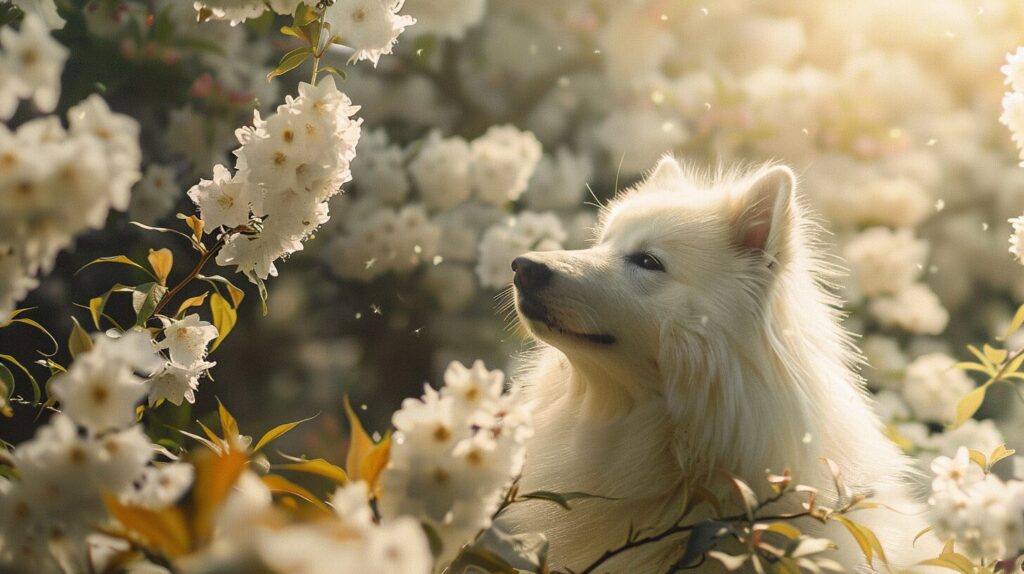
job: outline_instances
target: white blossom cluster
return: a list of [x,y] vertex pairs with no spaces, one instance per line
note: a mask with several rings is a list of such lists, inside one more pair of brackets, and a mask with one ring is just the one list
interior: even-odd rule
[[1013,480],[1005,482],[992,474],[985,474],[981,468],[970,460],[967,448],[960,448],[954,458],[938,457],[932,464],[934,476],[929,502],[932,508],[931,520],[936,534],[942,540],[955,539],[955,549],[975,560],[995,561],[1013,558],[1024,546],[1024,482]]
[[102,497],[104,493],[156,509],[176,501],[192,483],[191,467],[176,463],[148,466],[155,452],[141,425],[135,424],[135,406],[147,392],[144,379],[135,373],[151,373],[160,363],[147,335],[131,332],[119,338],[98,337],[90,351],[78,356],[68,370],[52,381],[52,391],[62,410],[36,431],[35,437],[18,445],[11,455],[18,478],[0,480],[0,559],[0,567],[14,571],[43,573],[90,570],[90,552],[96,528],[108,521]]
[[6,121],[14,114],[20,100],[31,100],[39,111],[47,113],[53,112],[60,96],[60,79],[69,50],[50,36],[50,30],[42,18],[33,13],[28,13],[23,20],[19,31],[7,26],[0,28],[0,102],[0,120]]
[[0,202],[5,206],[0,212],[0,316],[4,315],[37,284],[35,275],[49,271],[58,252],[70,246],[75,236],[89,229],[98,229],[103,226],[111,209],[124,210],[128,207],[132,185],[140,178],[141,151],[138,142],[139,125],[132,118],[112,112],[100,96],[92,95],[69,110],[67,130],[53,115],[27,121],[12,131],[0,123]]
[[383,495],[380,502],[380,511],[386,520],[405,515],[417,518],[433,528],[444,544],[440,564],[450,560],[482,529],[488,526],[508,487],[520,471],[524,460],[524,442],[531,434],[529,413],[515,395],[503,393],[504,376],[501,371],[488,371],[480,360],[469,369],[459,362],[452,362],[444,374],[444,384],[439,391],[427,386],[422,399],[406,399],[392,418],[395,429],[390,461],[382,476]]
[[321,4],[325,5],[324,20],[331,34],[338,36],[339,42],[353,50],[350,61],[370,60],[375,66],[382,55],[390,54],[400,35],[408,27],[416,23],[416,19],[410,16],[399,14],[406,0],[336,0],[321,2],[313,0],[200,0],[193,3],[196,10],[212,19],[229,20],[232,25],[261,16],[268,11],[288,15],[293,14],[302,3],[314,9]]
[[204,180],[190,189],[188,195],[198,207],[208,229],[232,230],[258,220],[259,233],[238,233],[229,236],[217,259],[219,265],[234,266],[254,281],[277,275],[275,261],[303,248],[301,242],[329,218],[327,200],[339,192],[341,185],[351,179],[350,165],[360,134],[361,121],[351,118],[358,109],[336,86],[332,77],[325,77],[315,86],[305,83],[300,84],[298,98],[290,97],[265,121],[255,112],[253,126],[239,129],[236,134],[241,147],[234,152],[237,157],[234,174],[222,165],[215,166],[212,180]]
[[164,319],[163,339],[157,344],[157,349],[166,350],[169,358],[149,379],[148,401],[151,406],[162,400],[181,406],[183,399],[191,404],[195,402],[195,392],[198,387],[200,377],[217,363],[206,361],[207,347],[218,335],[218,329],[210,323],[200,320],[198,314],[190,314],[178,320]]
[[[357,188],[356,198],[344,206],[339,229],[326,248],[327,260],[338,277],[369,282],[388,273],[406,275],[426,265],[425,284],[445,309],[457,309],[471,299],[478,283],[487,288],[502,288],[511,280],[510,261],[525,250],[559,249],[570,237],[553,211],[507,213],[506,208],[519,202],[526,206],[552,210],[577,208],[591,166],[589,161],[561,148],[555,157],[543,157],[540,144],[533,135],[510,126],[495,126],[471,142],[459,137],[445,137],[435,130],[405,150],[389,141],[384,131],[371,131],[362,140],[352,168]],[[592,224],[588,218],[581,225]]]
[[321,515],[318,520],[290,522],[274,511],[271,491],[255,472],[247,469],[240,477],[217,518],[218,546],[192,558],[190,572],[206,572],[213,568],[234,571],[250,571],[259,563],[261,570],[283,574],[298,572],[313,574],[330,574],[341,572],[376,574],[428,574],[432,571],[433,559],[424,531],[413,517],[400,517],[376,524],[368,500],[368,489],[364,481],[353,481],[337,489],[329,501],[334,511],[329,515]]

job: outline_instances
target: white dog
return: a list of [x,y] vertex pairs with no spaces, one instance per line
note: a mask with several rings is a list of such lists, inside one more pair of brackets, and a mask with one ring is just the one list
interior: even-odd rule
[[[815,228],[803,215],[792,172],[784,166],[767,166],[746,175],[721,175],[713,182],[686,171],[666,156],[644,182],[618,196],[602,213],[595,245],[585,250],[529,253],[514,260],[516,309],[522,322],[543,343],[520,382],[534,409],[536,433],[530,442],[520,491],[581,491],[617,499],[576,501],[571,512],[539,500],[511,505],[505,519],[516,531],[543,531],[549,539],[552,565],[580,571],[607,550],[623,544],[631,528],[652,533],[676,519],[682,510],[682,493],[688,486],[720,484],[719,468],[740,477],[763,496],[768,492],[764,473],[789,469],[797,482],[833,492],[833,479],[822,459],[832,459],[851,488],[904,511],[865,510],[850,516],[879,535],[893,568],[913,564],[910,539],[926,525],[906,483],[907,461],[885,436],[855,370],[858,355],[837,320],[836,301],[822,283],[829,271],[819,257]],[[684,545],[680,536],[627,552],[602,566],[600,572],[663,572],[680,556]],[[841,545],[831,557],[850,569],[867,568],[855,542],[839,525],[798,522],[806,534],[829,537]],[[715,569],[709,559],[701,570]]]

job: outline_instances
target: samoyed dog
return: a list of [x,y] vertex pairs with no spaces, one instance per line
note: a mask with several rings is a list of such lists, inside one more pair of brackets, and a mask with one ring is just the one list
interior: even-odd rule
[[[823,459],[833,460],[850,490],[892,507],[856,511],[849,517],[875,531],[893,569],[904,568],[921,559],[921,541],[913,557],[911,539],[927,525],[910,487],[908,461],[885,435],[856,370],[859,355],[838,321],[837,302],[824,282],[834,272],[822,259],[816,233],[795,193],[795,175],[785,166],[770,165],[745,173],[701,176],[666,156],[641,184],[620,194],[603,210],[593,246],[583,250],[527,253],[513,261],[515,306],[521,321],[541,344],[517,383],[533,407],[535,434],[529,443],[520,491],[586,492],[610,498],[577,500],[569,512],[545,500],[512,504],[502,519],[516,531],[542,532],[548,537],[552,567],[579,571],[638,530],[656,534],[680,516],[685,491],[701,485],[727,499],[721,469],[741,478],[763,497],[770,495],[765,472],[790,470],[796,482],[820,489],[819,501],[834,500],[833,476]],[[663,573],[682,555],[685,537],[678,536],[625,552],[598,568],[599,572]],[[829,537],[840,546],[828,555],[850,571],[868,568],[855,540],[837,522],[797,521],[804,534]],[[767,509],[776,512],[798,510],[806,497],[797,494],[788,509],[783,501]],[[698,570],[715,571],[719,563],[709,558]],[[689,516],[688,522],[710,517],[709,510]]]

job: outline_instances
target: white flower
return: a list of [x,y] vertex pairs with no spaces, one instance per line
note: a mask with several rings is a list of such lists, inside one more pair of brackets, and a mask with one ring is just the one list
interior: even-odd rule
[[169,166],[151,163],[147,167],[142,177],[133,190],[129,211],[129,215],[133,220],[149,224],[158,220],[168,213],[180,198],[180,189],[177,184],[175,170]]
[[120,498],[125,503],[155,510],[167,507],[177,502],[192,485],[195,473],[194,467],[188,463],[176,462],[161,465],[147,467],[141,475],[134,482],[131,489],[127,490]]
[[1024,47],[1018,47],[1015,52],[1007,54],[1007,63],[1003,65],[1000,69],[1005,76],[1005,82],[1014,92],[1024,92]]
[[639,109],[615,111],[606,116],[604,120],[594,128],[594,138],[606,151],[610,162],[617,167],[621,162],[621,175],[627,176],[639,174],[654,165],[660,156],[685,144],[691,138],[688,129],[675,118],[664,117],[653,111]]
[[472,141],[470,145],[470,182],[475,197],[482,202],[498,206],[517,200],[527,188],[528,183],[542,155],[541,145],[532,133],[521,131],[510,125],[491,126],[484,135]]
[[554,157],[545,155],[540,161],[530,181],[529,187],[523,198],[531,209],[539,210],[546,209],[571,209],[580,207],[587,183],[593,172],[593,163],[588,155],[574,155],[569,149],[563,147],[558,149]]
[[223,20],[229,20],[233,26],[245,20],[260,17],[268,9],[279,14],[293,14],[300,3],[313,4],[307,0],[272,0],[268,1],[260,0],[199,0],[194,2],[195,11],[208,10],[210,19]]
[[371,195],[380,201],[391,204],[399,204],[405,199],[411,186],[404,168],[405,156],[400,146],[389,144],[386,132],[381,128],[362,135],[356,150],[359,157],[352,162],[353,178],[362,193]]
[[187,367],[172,362],[168,362],[150,378],[146,382],[148,389],[148,402],[151,407],[161,400],[166,400],[176,405],[181,405],[183,400],[192,405],[195,401],[195,393],[199,384],[199,379],[208,369],[213,367],[217,363],[201,361]]
[[440,132],[435,130],[428,135],[422,147],[409,165],[409,171],[425,204],[432,210],[446,210],[466,200],[471,195],[470,178],[470,149],[468,143],[460,137],[442,138]]
[[1024,252],[1022,252],[1022,245],[1024,245],[1024,215],[1007,220],[1012,224],[1013,232],[1009,240],[1010,244],[1009,251],[1015,258],[1019,262],[1024,264]]
[[134,374],[134,368],[121,351],[110,351],[130,344],[132,337],[125,337],[121,340],[99,338],[94,349],[77,357],[67,372],[59,374],[52,383],[52,392],[60,402],[63,411],[78,424],[84,426],[94,433],[100,433],[106,430],[126,427],[134,420],[136,405],[147,392],[142,379]]
[[1007,92],[1004,96],[1002,102],[1003,113],[1000,116],[999,121],[1008,127],[1011,132],[1011,136],[1013,140],[1021,150],[1021,159],[1024,160],[1024,93],[1020,92]]
[[906,228],[895,231],[882,227],[874,227],[861,232],[846,244],[844,252],[861,289],[866,296],[895,293],[910,285],[922,274],[928,251],[928,245],[926,241],[915,238],[913,233]]
[[390,54],[395,43],[405,28],[414,24],[416,20],[410,16],[397,14],[404,5],[404,0],[337,0],[325,11],[325,20],[329,25],[332,33],[339,36],[343,44],[352,48],[355,52],[349,61],[369,60],[376,66],[381,55]]
[[138,142],[140,128],[138,122],[127,116],[112,112],[105,101],[98,95],[93,94],[69,110],[68,115],[70,135],[79,136],[91,134],[102,144],[100,148],[110,166],[107,182],[110,204],[114,209],[124,211],[129,205],[131,187],[140,179],[141,151]]
[[933,353],[916,358],[906,369],[906,376],[902,389],[902,395],[918,419],[929,422],[950,423],[955,417],[955,406],[960,399],[974,388],[974,384],[965,372],[955,367],[956,360],[942,353]]
[[[237,192],[239,197],[245,197],[252,216],[262,220],[258,233],[236,234],[230,237],[216,259],[219,265],[233,265],[255,282],[277,274],[275,261],[302,249],[302,242],[329,218],[327,200],[339,193],[341,185],[351,179],[350,165],[360,135],[361,121],[350,118],[358,110],[345,95],[337,90],[333,77],[327,76],[315,86],[301,82],[297,98],[290,97],[265,121],[255,111],[253,125],[235,132],[241,147],[236,150],[236,171],[229,181],[249,183],[250,190]],[[232,199],[232,218],[240,220],[242,210]],[[226,170],[219,170],[214,183],[226,181]],[[194,190],[193,201],[201,200],[205,197],[200,190]]]
[[864,371],[864,376],[873,387],[880,388],[898,388],[902,382],[903,371],[907,364],[907,358],[901,349],[897,340],[891,337],[880,335],[871,335],[865,337],[861,343],[861,349],[866,359]]
[[949,314],[933,292],[925,284],[915,283],[904,288],[893,296],[879,297],[870,302],[868,310],[886,327],[896,327],[917,334],[926,334],[937,335],[944,330],[949,319]]
[[202,180],[188,191],[188,196],[199,208],[201,216],[207,228],[212,230],[222,226],[229,229],[246,224],[250,218],[250,198],[253,192],[252,188],[247,182],[237,181],[223,165],[214,165],[212,180]]
[[59,14],[54,0],[14,0],[13,3],[25,13],[31,13],[39,17],[50,30],[61,29],[65,26],[65,21]]
[[163,331],[164,337],[156,346],[160,349],[168,349],[172,363],[185,367],[190,367],[202,362],[206,356],[208,344],[218,337],[218,331],[216,327],[209,323],[200,319],[198,314],[190,314],[179,320],[167,320]]
[[511,262],[516,257],[530,251],[561,250],[561,244],[567,237],[557,216],[551,213],[520,212],[518,216],[505,223],[493,226],[484,233],[479,245],[479,260],[476,267],[476,272],[482,286],[500,288],[506,286],[512,279]]
[[[25,16],[18,31],[9,26],[0,27],[0,45],[4,49],[0,54],[0,93],[14,94],[23,100],[31,97],[38,110],[51,113],[56,106],[60,95],[60,77],[69,52],[66,48],[51,37],[49,28],[41,17],[30,11]],[[8,119],[13,111],[5,97],[0,96],[0,119]]]

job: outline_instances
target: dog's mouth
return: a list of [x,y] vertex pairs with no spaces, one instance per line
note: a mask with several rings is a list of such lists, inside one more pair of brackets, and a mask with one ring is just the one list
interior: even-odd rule
[[543,303],[520,293],[517,298],[519,311],[521,315],[532,321],[540,323],[556,333],[600,345],[611,345],[616,342],[616,338],[609,334],[577,332],[562,326],[553,318]]

